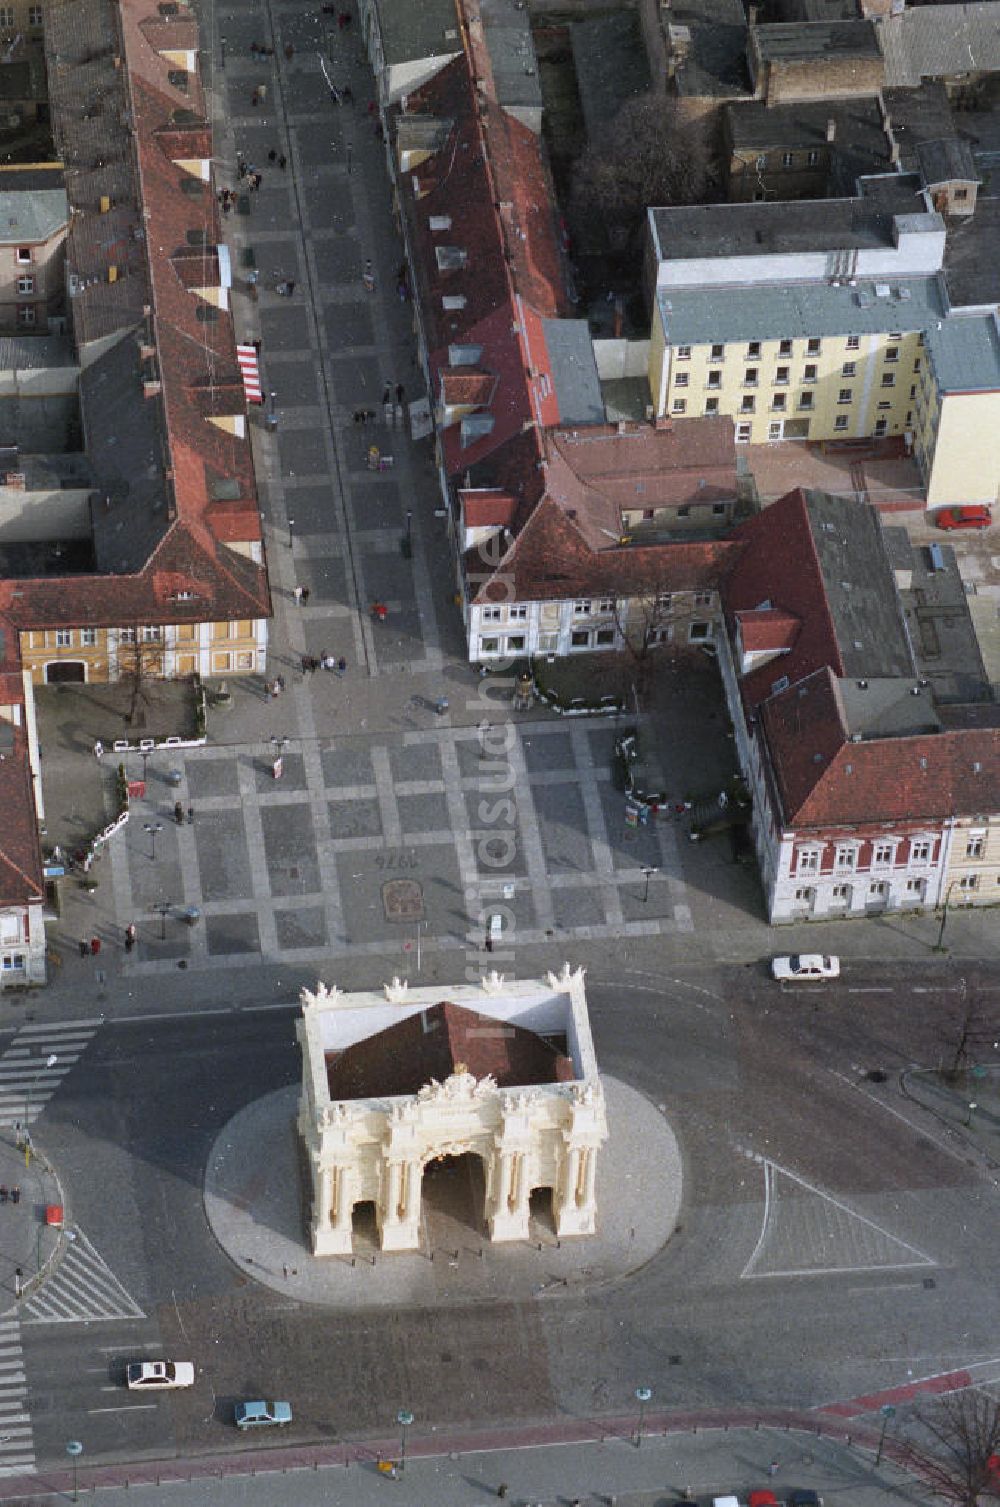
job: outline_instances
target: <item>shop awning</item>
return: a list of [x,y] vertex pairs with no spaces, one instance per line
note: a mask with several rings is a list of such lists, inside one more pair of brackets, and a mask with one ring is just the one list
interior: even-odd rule
[[236,348],[246,399],[249,404],[259,404],[263,401],[257,352],[253,344],[239,344]]

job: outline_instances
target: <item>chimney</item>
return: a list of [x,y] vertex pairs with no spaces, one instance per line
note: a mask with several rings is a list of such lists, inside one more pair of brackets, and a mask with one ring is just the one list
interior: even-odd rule
[[828,143],[834,142],[836,137],[836,121],[833,117],[827,118],[826,129],[826,139]]

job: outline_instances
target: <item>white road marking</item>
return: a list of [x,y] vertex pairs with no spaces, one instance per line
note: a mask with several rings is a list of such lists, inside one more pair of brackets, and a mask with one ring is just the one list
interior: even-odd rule
[[912,1120],[893,1106],[889,1105],[858,1083],[850,1079],[836,1070],[830,1069],[831,1075],[860,1093],[872,1103],[906,1124],[911,1131],[930,1141],[942,1151],[965,1166],[970,1166],[968,1157],[962,1152]]
[[118,1407],[109,1407],[93,1408],[88,1410],[88,1414],[99,1414],[133,1410],[146,1410],[155,1409],[158,1405],[154,1403],[147,1404],[137,1403],[131,1404],[124,1404]]

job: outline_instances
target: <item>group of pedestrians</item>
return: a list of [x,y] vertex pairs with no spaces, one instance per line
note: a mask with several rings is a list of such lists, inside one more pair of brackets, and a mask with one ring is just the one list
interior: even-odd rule
[[347,669],[347,660],[343,656],[335,658],[329,651],[322,651],[320,656],[305,655],[301,656],[301,666],[303,675],[313,674],[319,667],[330,672],[336,672],[339,676],[343,676]]

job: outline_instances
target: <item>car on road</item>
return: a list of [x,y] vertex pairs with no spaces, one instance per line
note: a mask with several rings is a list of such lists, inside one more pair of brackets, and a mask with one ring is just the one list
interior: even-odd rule
[[290,1404],[284,1401],[262,1400],[247,1400],[237,1402],[235,1406],[235,1422],[237,1427],[244,1430],[250,1428],[288,1425],[292,1419],[292,1412]]
[[791,1492],[788,1498],[789,1507],[823,1507],[823,1499],[814,1489],[798,1489]]
[[193,1363],[164,1360],[148,1360],[129,1363],[126,1370],[126,1383],[128,1388],[134,1390],[164,1390],[191,1387],[194,1383],[195,1376]]
[[990,508],[985,505],[963,505],[943,509],[936,514],[934,521],[937,527],[946,531],[966,529],[984,529],[990,527],[993,521]]
[[781,981],[814,980],[837,978],[840,974],[840,962],[838,957],[831,955],[809,954],[778,956],[772,961],[772,975],[774,979]]
[[748,1498],[748,1507],[781,1507],[773,1491],[766,1489],[757,1489],[750,1492]]

